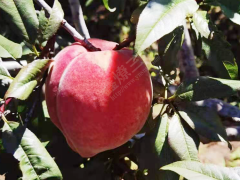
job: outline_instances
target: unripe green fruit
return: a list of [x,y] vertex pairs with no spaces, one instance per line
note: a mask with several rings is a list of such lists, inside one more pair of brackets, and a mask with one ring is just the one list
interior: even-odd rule
[[112,50],[116,45],[116,43],[95,39],[90,39],[91,43],[102,50],[97,52],[88,52],[84,47],[77,43],[63,49],[55,58],[55,63],[51,69],[46,84],[46,99],[49,113],[52,121],[63,133],[72,149],[77,152],[83,157],[91,157],[101,152],[121,146],[137,133],[143,126],[148,116],[150,110],[152,98],[152,86],[149,73],[145,65],[140,57],[134,58],[132,50],[124,49],[116,51]]

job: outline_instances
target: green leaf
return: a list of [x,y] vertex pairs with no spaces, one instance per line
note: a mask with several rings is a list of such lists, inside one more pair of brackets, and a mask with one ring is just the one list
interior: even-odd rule
[[137,33],[135,49],[135,53],[138,54],[145,49],[151,45],[151,44],[165,35],[171,32],[182,23],[185,18],[190,14],[194,13],[198,8],[198,6],[195,0],[150,0],[146,6],[140,16],[137,28]]
[[148,171],[148,175],[144,177],[148,180],[157,180],[161,179],[168,180],[178,179],[178,177],[175,173],[160,171],[159,168],[163,166],[173,162],[176,161],[174,152],[173,152],[168,143],[167,138],[169,119],[168,115],[164,114],[157,122],[157,125],[156,125],[154,130],[144,136],[140,141],[140,143],[135,146],[135,149],[138,160],[139,169],[143,171],[143,170],[147,169]]
[[0,80],[6,80],[10,82],[11,83],[13,79],[8,71],[4,66],[2,61],[0,58]]
[[181,116],[188,124],[191,128],[195,130],[198,134],[212,141],[223,141],[223,139],[227,140],[227,135],[225,129],[225,128],[222,123],[220,118],[217,113],[210,109],[206,107],[200,107],[195,105],[191,103],[190,103],[183,105],[179,105],[178,109]]
[[207,12],[208,11],[198,11],[193,14],[193,22],[195,26],[194,26],[201,35],[206,38],[210,38],[209,37],[211,33],[211,31],[216,30],[216,28],[211,21],[209,16]]
[[5,20],[7,20],[11,27],[15,31],[17,35],[19,35],[25,40],[31,44],[34,44],[37,37],[38,28],[39,24],[34,6],[33,1],[31,0],[23,0],[19,1],[15,0],[1,0],[0,7],[0,11],[2,11],[4,16]]
[[45,99],[43,102],[42,100],[42,106],[45,119],[46,118],[50,118],[50,116],[48,112],[46,101]]
[[41,40],[41,42],[47,41],[50,38],[55,34],[61,25],[64,15],[63,9],[62,9],[61,5],[58,0],[55,0],[50,17],[47,19],[45,16],[45,14],[42,10],[39,14],[39,23],[40,31],[42,35]]
[[6,68],[5,68],[1,59],[0,57],[0,98],[2,98],[5,94],[10,84],[12,83],[13,79]]
[[240,25],[240,1],[238,0],[217,0],[218,5],[220,6],[223,12],[229,19],[235,23]]
[[36,60],[21,69],[21,70],[15,78],[13,82],[11,84],[7,92],[6,93],[4,98],[6,99],[10,97],[16,98],[22,100],[26,100],[32,92],[42,77],[45,71],[53,60]]
[[166,170],[170,170],[175,172],[179,174],[187,179],[192,180],[239,180],[240,178],[240,176],[237,175],[233,169],[229,168],[222,167],[214,165],[207,164],[203,164],[199,162],[189,161],[179,161],[163,167],[160,169]]
[[212,98],[222,98],[230,96],[236,94],[240,89],[240,81],[234,80],[230,80],[217,78],[207,77],[201,76],[203,77],[197,77],[186,80],[182,82],[173,96],[169,98],[170,100],[181,101],[198,101],[207,99]]
[[160,58],[159,62],[157,65],[162,67],[163,73],[168,75],[172,78],[170,79],[174,79],[176,78],[177,58],[177,54],[181,47],[183,42],[184,36],[184,30],[183,26],[179,26],[172,32],[166,35],[159,40],[158,45],[158,51]]
[[[30,55],[35,56],[35,53],[23,42],[21,43],[22,49],[22,56],[27,55]],[[23,58],[24,57],[22,57],[22,58]]]
[[175,114],[171,117],[170,121],[168,133],[168,141],[171,147],[181,160],[186,160],[199,161],[198,158],[198,153],[199,139],[193,130],[189,128],[189,126],[184,125],[181,121],[179,116],[176,114]]
[[134,10],[131,16],[131,17],[130,21],[134,24],[137,24],[139,19],[140,15],[145,7],[146,5],[146,3],[141,5],[136,9]]
[[203,36],[202,40],[202,47],[210,63],[215,70],[221,78],[226,78],[237,79],[238,77],[238,67],[235,59],[233,53],[232,53],[230,44],[226,41],[222,32],[218,31],[216,27],[210,19],[209,15],[208,15],[207,11],[199,11],[193,14],[193,20],[195,27],[199,33]]
[[115,8],[110,8],[109,5],[108,1],[110,0],[103,0],[103,5],[104,3],[105,8],[111,12],[113,12],[117,9]]
[[3,36],[0,35],[0,57],[5,58],[14,58],[12,59],[20,58],[22,55],[22,46],[19,44],[13,42],[9,40]]
[[235,168],[230,168],[232,169],[236,172],[234,173],[237,173],[240,178],[240,168],[238,167],[233,167]]
[[8,153],[12,153],[16,159],[20,161],[20,168],[23,174],[22,180],[40,180],[51,179],[58,180],[63,179],[60,171],[58,167],[52,158],[42,144],[38,139],[30,130],[23,126],[21,126],[16,122],[5,122],[3,129],[2,128],[3,134],[3,144],[5,148]]

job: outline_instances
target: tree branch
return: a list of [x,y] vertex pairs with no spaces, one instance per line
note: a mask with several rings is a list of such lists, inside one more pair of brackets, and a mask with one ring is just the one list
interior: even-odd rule
[[[65,19],[63,19],[61,25],[64,29],[68,31],[73,37],[75,41],[80,42],[84,47],[90,51],[99,51],[102,49],[97,48],[91,44],[88,40],[79,34],[76,29],[71,26]],[[52,11],[51,7],[43,0],[34,0],[39,6],[43,7],[44,10],[50,15]]]
[[79,33],[83,35],[85,38],[89,39],[90,37],[86,24],[84,18],[83,13],[80,2],[78,1],[80,0],[68,0],[69,2],[72,14],[73,20],[75,27]]
[[132,36],[130,38],[130,36],[122,42],[117,45],[116,46],[113,50],[119,50],[130,45],[131,43],[131,42],[135,41],[136,37],[136,35]]

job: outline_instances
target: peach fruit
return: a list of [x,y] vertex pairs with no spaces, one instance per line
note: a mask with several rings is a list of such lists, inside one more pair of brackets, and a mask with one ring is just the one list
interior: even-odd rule
[[55,61],[50,71],[46,84],[46,100],[50,116],[52,121],[62,132],[66,138],[69,146],[83,157],[91,157],[101,152],[119,147],[135,135],[143,126],[149,114],[152,100],[152,86],[150,76],[147,68],[140,57],[134,58],[132,51],[125,48],[121,50],[113,50],[117,43],[96,39],[89,39],[91,43],[103,51],[89,52],[80,44],[76,43],[67,47],[57,54]]

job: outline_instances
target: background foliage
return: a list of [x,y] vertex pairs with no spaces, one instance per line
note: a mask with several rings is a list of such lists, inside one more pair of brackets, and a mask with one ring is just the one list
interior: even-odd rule
[[[240,62],[239,50],[240,46],[240,10],[240,2],[236,0],[229,1],[217,0],[196,1],[192,0],[152,0],[148,1],[132,0],[86,0],[81,1],[85,20],[91,37],[120,42],[127,38],[136,36],[136,40],[129,45],[132,49],[144,59],[152,76],[154,92],[153,108],[145,125],[141,132],[119,148],[101,153],[92,158],[84,159],[70,149],[60,131],[51,123],[48,113],[42,90],[46,76],[46,70],[52,61],[52,57],[63,48],[72,43],[74,39],[63,28],[59,28],[64,17],[70,24],[74,25],[69,3],[63,0],[46,2],[52,7],[51,15],[45,12],[31,0],[18,1],[8,0],[1,0],[0,5],[0,55],[3,60],[0,61],[0,92],[1,104],[5,101],[6,107],[2,104],[0,111],[4,114],[0,123],[2,130],[0,137],[0,175],[6,173],[6,179],[63,179],[83,179],[90,180],[101,179],[108,180],[112,179],[139,180],[185,179],[203,179],[236,180],[240,178],[239,169],[202,164],[198,156],[199,144],[219,141],[227,144],[231,150],[230,140],[239,140],[238,133],[232,137],[226,132],[226,120],[231,128],[239,125],[240,112],[239,107],[239,77],[238,66]],[[10,60],[15,60],[20,64],[25,60],[29,64],[22,68],[20,72],[14,71],[9,72],[2,64]],[[191,54],[196,60],[196,74],[191,74],[187,69],[189,65],[179,59],[191,60]],[[47,51],[53,44],[55,48],[55,54]],[[192,47],[186,40],[188,33],[191,39]],[[232,158],[236,159],[240,158],[236,150]],[[186,47],[191,49],[186,56]],[[195,68],[190,67],[191,72]]]

